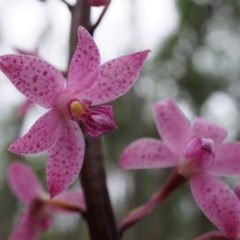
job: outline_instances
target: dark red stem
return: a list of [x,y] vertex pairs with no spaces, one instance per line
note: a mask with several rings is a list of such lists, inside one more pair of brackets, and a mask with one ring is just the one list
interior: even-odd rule
[[119,239],[116,225],[112,209],[108,191],[106,183],[106,178],[102,148],[100,140],[87,137],[86,140],[87,145],[84,163],[81,175],[82,184],[84,189],[87,205],[87,217],[89,225],[91,237],[92,240],[115,240]]
[[181,175],[179,175],[177,171],[174,171],[169,177],[165,183],[160,189],[160,190],[153,195],[152,196],[146,203],[132,210],[119,225],[119,231],[120,235],[122,235],[124,231],[142,219],[147,215],[159,204],[168,197],[168,195],[184,183],[185,183],[186,179]]

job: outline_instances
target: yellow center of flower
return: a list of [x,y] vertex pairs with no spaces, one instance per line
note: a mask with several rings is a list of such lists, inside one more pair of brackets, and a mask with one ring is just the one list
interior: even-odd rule
[[70,109],[72,117],[76,119],[80,119],[82,115],[83,115],[85,111],[85,107],[84,104],[81,103],[77,100],[73,100],[75,101],[72,101],[70,105]]

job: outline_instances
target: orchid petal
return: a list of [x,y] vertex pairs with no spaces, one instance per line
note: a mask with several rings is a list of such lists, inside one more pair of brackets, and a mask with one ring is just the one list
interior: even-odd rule
[[158,167],[160,168],[169,167],[177,165],[176,158],[176,157],[168,148],[162,141],[156,139],[150,138],[144,138],[135,141],[130,144],[123,152],[120,158],[120,166],[123,168],[127,169],[148,168],[154,168]]
[[82,118],[84,125],[88,134],[93,137],[98,137],[110,131],[117,129],[117,125],[114,118],[113,111],[113,107],[110,105],[102,105],[104,106],[99,106],[91,108],[88,108]]
[[8,179],[9,185],[14,194],[22,201],[26,203],[30,203],[35,199],[41,195],[43,191],[41,185],[32,169],[30,168],[25,164],[18,161],[12,163],[9,168],[8,171]]
[[38,225],[41,231],[45,231],[49,229],[52,225],[53,223],[53,219],[51,215],[47,213],[43,213],[43,216],[40,217],[40,219],[38,219]]
[[240,174],[240,142],[229,142],[231,143],[226,143],[217,145],[214,150],[215,156],[215,161],[211,167],[209,169],[210,172],[217,175],[224,176],[236,174]]
[[61,136],[56,144],[53,148],[49,150],[49,155],[47,163],[47,182],[51,197],[53,197],[65,190],[76,178],[82,166],[85,148],[85,144],[83,135],[77,123],[71,120],[66,120],[66,121],[62,130]]
[[70,203],[80,207],[82,210],[86,210],[86,205],[83,192],[80,188],[76,188],[74,189],[70,189],[72,190],[65,191],[61,193],[55,197],[53,198],[55,199]]
[[89,101],[94,105],[103,104],[107,102],[112,101],[126,93],[134,84],[138,76],[144,62],[150,50],[146,50],[144,51],[126,55],[110,61],[100,66],[99,71],[97,78],[91,86],[91,87],[81,94],[81,98],[85,99]]
[[29,210],[26,210],[21,214],[20,219],[17,226],[16,227],[9,238],[9,240],[37,240],[38,238],[39,230],[40,232],[38,221],[36,214],[32,209],[27,209]]
[[38,153],[47,150],[53,146],[55,144],[59,137],[62,125],[61,122],[60,115],[54,110],[50,110],[37,120],[34,124],[30,129],[27,134],[13,142],[8,149],[12,152],[20,154],[27,154]]
[[190,184],[192,193],[194,198],[202,210],[209,219],[223,232],[231,239],[236,239],[238,231],[240,224],[240,205],[239,200],[232,190],[228,185],[219,179],[211,176],[202,174],[198,174],[190,178]]
[[171,151],[178,154],[181,153],[184,148],[184,146],[189,139],[191,135],[191,130],[190,123],[188,120],[178,107],[174,101],[170,99],[165,99],[167,100],[157,102],[154,106],[155,117],[155,121],[158,129],[158,131],[161,136],[163,140],[167,145]]
[[96,71],[100,63],[100,56],[98,48],[95,43],[92,37],[85,28],[79,26],[78,31],[78,44],[75,52],[72,58],[69,69],[67,86],[68,90],[70,88],[78,90],[78,92],[82,92],[84,90],[89,87],[96,78]]
[[50,64],[39,58],[33,56],[23,55],[5,55],[0,57],[0,70],[6,75],[19,91],[29,98],[31,101],[35,102],[44,107],[49,108],[54,104],[55,100],[59,93],[63,90],[64,84],[64,79],[60,72]]
[[223,141],[226,137],[227,135],[227,131],[223,128],[206,120],[201,118],[197,118],[193,123],[192,130],[193,137],[194,136],[201,138],[211,138],[215,143],[219,143]]

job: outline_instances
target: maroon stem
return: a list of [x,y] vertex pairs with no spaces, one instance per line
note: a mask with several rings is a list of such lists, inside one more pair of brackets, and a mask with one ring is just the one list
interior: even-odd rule
[[99,139],[94,139],[89,137],[85,139],[87,144],[85,158],[81,175],[82,184],[84,189],[87,205],[87,217],[89,225],[91,238],[93,240],[115,240],[119,239],[116,225],[106,184],[106,176],[105,172],[103,155],[101,143]]
[[186,179],[175,170],[169,177],[165,183],[160,190],[153,195],[152,196],[149,201],[142,205],[132,210],[125,218],[120,224],[118,228],[119,228],[120,235],[122,235],[124,231],[139,221],[144,217],[150,213],[156,206],[168,197],[168,195],[184,183],[185,183]]
[[70,54],[69,58],[70,60],[73,55],[77,45],[77,30],[79,26],[80,25],[84,27],[88,30],[91,28],[90,17],[90,7],[88,1],[89,0],[77,0],[77,2],[75,6],[73,7],[72,12],[71,26],[70,33]]
[[[80,177],[85,195],[87,210],[85,214],[88,224],[91,240],[119,240],[116,223],[114,217],[106,182],[106,175],[105,171],[104,160],[101,142],[99,138],[92,138],[85,134],[86,146],[84,163],[82,168]],[[90,16],[90,7],[87,0],[78,0],[76,5],[72,8],[72,20],[70,38],[70,57],[72,56],[75,50],[77,43],[77,39],[76,35],[78,26],[80,25],[84,26],[87,30],[91,31]]]
[[105,6],[104,6],[103,10],[100,15],[98,19],[95,24],[91,26],[90,32],[93,33],[96,28],[97,28],[104,16],[108,9],[110,5],[111,0],[110,2],[109,0],[109,3]]

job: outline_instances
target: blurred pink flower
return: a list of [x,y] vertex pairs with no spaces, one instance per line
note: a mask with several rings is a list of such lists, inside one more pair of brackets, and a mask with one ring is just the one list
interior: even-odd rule
[[192,125],[180,110],[172,99],[168,99],[163,101],[158,102],[154,105],[155,119],[158,131],[162,138],[162,141],[151,138],[144,138],[133,142],[124,150],[120,160],[121,167],[126,169],[133,168],[154,168],[177,167],[178,173],[189,179],[191,189],[193,196],[200,207],[210,220],[230,238],[236,239],[240,225],[240,206],[239,201],[233,191],[222,181],[217,176],[231,175],[240,173],[240,143],[236,142],[222,143],[227,134],[226,130],[201,118],[197,118]]
[[29,110],[34,104],[34,102],[30,101],[32,100],[26,99],[20,106],[18,109],[17,116],[17,117],[21,119],[26,115]]
[[43,190],[35,174],[28,166],[23,163],[16,161],[9,166],[8,173],[8,179],[9,185],[14,194],[24,203],[28,206],[23,212],[20,217],[20,219],[16,227],[12,233],[9,239],[12,240],[33,240],[38,239],[38,234],[42,231],[47,230],[52,224],[52,213],[57,212],[61,213],[74,212],[79,212],[85,210],[85,203],[81,189],[76,189],[61,193],[61,194],[51,200]]
[[9,78],[18,90],[24,94],[32,101],[50,110],[36,121],[27,134],[13,142],[9,148],[10,151],[20,154],[32,154],[41,152],[47,150],[49,155],[47,162],[47,182],[50,193],[52,197],[58,194],[68,187],[76,178],[81,168],[84,156],[85,146],[85,142],[82,132],[79,127],[79,122],[83,122],[88,133],[93,137],[97,137],[117,127],[114,119],[112,106],[97,106],[113,100],[126,93],[133,85],[138,76],[144,62],[149,52],[148,50],[126,55],[112,60],[101,65],[99,51],[92,37],[83,27],[79,27],[78,32],[78,43],[77,48],[72,58],[69,69],[67,83],[59,71],[53,66],[41,59],[33,56],[19,55],[5,55],[0,57],[0,68],[5,75]]
[[89,4],[92,6],[104,6],[108,4],[109,4],[110,0],[89,0]]

